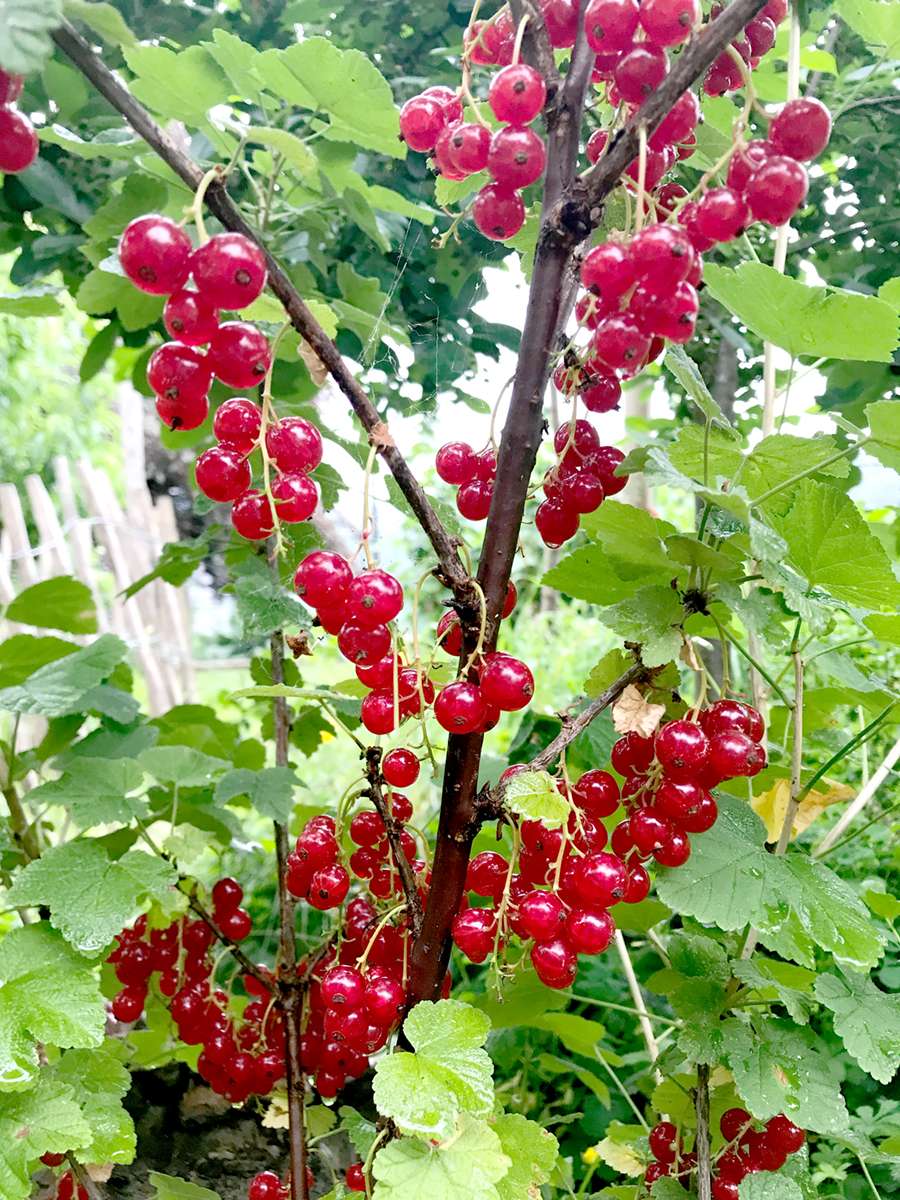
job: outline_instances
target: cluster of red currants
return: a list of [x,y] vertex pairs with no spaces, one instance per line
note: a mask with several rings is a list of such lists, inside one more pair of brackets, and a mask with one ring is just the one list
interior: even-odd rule
[[706,831],[716,822],[718,810],[710,789],[732,778],[755,776],[766,764],[763,720],[756,708],[737,700],[721,699],[699,712],[697,720],[681,719],[665,723],[652,738],[629,732],[614,745],[611,755],[612,766],[625,780],[622,790],[622,800],[630,815],[612,834],[612,845],[625,857],[653,858],[662,866],[677,867],[686,862],[691,853],[690,835]]
[[542,486],[545,499],[540,503],[535,513],[535,525],[544,543],[551,548],[557,548],[577,534],[581,517],[596,510],[606,498],[620,492],[626,485],[629,476],[616,474],[616,470],[624,460],[624,454],[614,447],[601,445],[597,432],[589,422],[579,419],[562,425],[555,431],[554,440],[557,462],[545,474]]
[[[169,1009],[183,1043],[204,1046],[198,1062],[198,1073],[217,1092],[233,1103],[241,1103],[252,1095],[268,1095],[285,1074],[284,1032],[282,1013],[273,1003],[273,990],[251,974],[244,977],[244,986],[252,998],[238,1020],[229,1013],[229,996],[212,984],[214,965],[210,951],[217,935],[207,921],[182,919],[163,929],[148,929],[146,918],[141,916],[132,929],[122,931],[109,958],[123,987],[111,1004],[114,1017],[129,1024],[141,1017],[153,974],[158,974],[159,995],[169,1002]],[[214,921],[223,935],[235,942],[245,939],[252,930],[251,916],[240,907],[244,892],[236,881],[226,877],[217,882],[212,891]]]
[[492,499],[497,465],[496,452],[491,446],[477,452],[466,442],[451,442],[444,445],[437,451],[435,463],[437,474],[443,481],[457,487],[456,504],[461,515],[469,520],[480,521],[487,519]]
[[[87,1190],[82,1184],[78,1183],[73,1172],[67,1171],[58,1178],[56,1183],[55,1200],[89,1200],[89,1194]],[[60,1167],[66,1160],[66,1154],[47,1153],[41,1157],[41,1162],[46,1166],[53,1168]]]
[[37,134],[29,118],[17,107],[16,102],[21,95],[24,83],[23,76],[0,70],[0,172],[10,174],[20,173],[32,165],[38,155],[39,143]]
[[[782,1114],[770,1118],[760,1131],[755,1128],[752,1116],[743,1108],[732,1108],[723,1113],[720,1122],[720,1130],[727,1144],[714,1163],[715,1175],[712,1181],[712,1200],[738,1200],[740,1181],[749,1174],[761,1171],[779,1171],[791,1154],[800,1150],[805,1142],[805,1132]],[[649,1148],[653,1158],[645,1171],[644,1182],[648,1188],[660,1178],[673,1176],[687,1188],[689,1175],[696,1167],[696,1152],[685,1152],[675,1124],[668,1120],[657,1123],[649,1132]]]
[[[579,954],[596,955],[605,951],[616,929],[609,909],[618,902],[635,903],[646,897],[651,883],[646,870],[638,861],[629,865],[618,855],[604,850],[609,835],[602,819],[613,814],[620,805],[619,786],[611,774],[597,769],[586,772],[572,787],[560,786],[572,805],[566,828],[552,829],[540,821],[523,820],[519,827],[520,850],[515,865],[498,852],[486,851],[474,856],[469,866],[465,889],[477,896],[491,900],[492,907],[469,907],[468,901],[454,919],[452,933],[455,944],[470,961],[480,963],[503,944],[510,933],[533,942],[529,957],[539,978],[550,988],[569,988],[576,976]],[[504,771],[500,784],[527,768],[519,764]]]

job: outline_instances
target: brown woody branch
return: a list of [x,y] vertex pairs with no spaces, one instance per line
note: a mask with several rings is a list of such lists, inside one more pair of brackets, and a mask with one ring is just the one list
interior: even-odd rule
[[[212,182],[206,194],[206,205],[225,228],[244,234],[260,247],[266,258],[270,288],[282,304],[293,327],[313,349],[351,405],[392,474],[438,557],[442,579],[462,601],[470,601],[470,580],[457,552],[457,545],[443,525],[405,459],[392,440],[381,416],[346,364],[336,344],[329,338],[282,267],[247,223],[227,193],[224,180]],[[192,191],[196,190],[204,174],[195,161],[162,129],[70,24],[64,22],[53,36],[57,46]]]
[[384,796],[380,767],[382,754],[381,748],[372,746],[366,751],[366,773],[368,781],[367,793],[384,824],[387,838],[396,869],[399,875],[406,902],[408,917],[414,938],[418,937],[421,930],[423,914],[421,900],[414,873],[402,847],[401,836],[401,825],[393,815]]

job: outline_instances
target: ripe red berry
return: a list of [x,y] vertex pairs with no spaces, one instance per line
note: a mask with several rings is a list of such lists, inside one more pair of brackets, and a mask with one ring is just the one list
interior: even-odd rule
[[217,917],[236,910],[241,905],[244,894],[241,885],[234,879],[230,877],[224,877],[216,882],[211,893],[214,911]]
[[592,374],[588,385],[581,394],[581,400],[588,411],[596,413],[603,413],[612,411],[618,408],[621,395],[621,385],[618,379],[614,374],[606,372]]
[[268,370],[271,358],[271,351],[267,338],[257,327],[247,322],[235,321],[222,324],[211,341],[209,353],[209,364],[214,374],[229,387],[244,388],[256,386],[262,382]]
[[299,596],[314,609],[344,599],[353,577],[350,565],[344,557],[334,552],[322,550],[316,550],[307,555],[299,565],[294,577],[294,586]]
[[566,922],[567,909],[557,896],[550,892],[539,891],[535,890],[528,893],[518,904],[518,924],[521,930],[520,936],[533,939],[538,942],[545,941],[558,937],[562,932]]
[[479,687],[466,681],[461,680],[452,683],[443,688],[436,698],[434,705],[434,714],[439,724],[448,732],[460,734],[472,733],[480,727],[487,715],[487,707],[485,699]]
[[348,615],[350,620],[364,626],[385,625],[399,615],[403,605],[403,590],[398,580],[391,574],[380,569],[370,569],[363,572],[352,581],[347,592]]
[[541,7],[551,44],[555,48],[569,48],[575,44],[579,23],[579,7],[576,0],[541,0]]
[[693,30],[699,24],[702,15],[698,0],[643,0],[640,7],[640,23],[650,42],[666,47],[680,44],[688,38]]
[[667,1120],[656,1124],[650,1131],[648,1138],[650,1151],[658,1161],[666,1163],[674,1163],[677,1155],[677,1130],[675,1125]]
[[492,911],[485,909],[469,909],[460,913],[454,918],[451,931],[454,943],[469,960],[477,964],[484,962],[493,949],[497,926],[497,917]]
[[347,1169],[345,1175],[345,1181],[348,1188],[352,1191],[361,1192],[365,1192],[366,1188],[366,1183],[363,1163],[353,1163]]
[[364,625],[348,620],[342,627],[338,635],[338,649],[345,658],[354,663],[374,663],[385,657],[391,646],[391,637],[389,629],[384,625]]
[[648,353],[650,346],[650,339],[641,330],[633,319],[626,315],[608,317],[600,324],[593,334],[592,345],[599,358],[609,367],[613,369],[627,368],[633,364],[639,363]]
[[770,125],[768,139],[776,154],[783,155],[801,161],[808,161],[817,157],[827,146],[831,130],[831,116],[827,107],[814,97],[789,100]]
[[735,1182],[730,1181],[717,1177],[712,1180],[711,1189],[712,1200],[739,1200],[739,1184]]
[[419,776],[420,769],[419,760],[413,751],[405,748],[397,748],[385,754],[382,764],[382,773],[385,781],[394,787],[407,787],[412,785]]
[[569,913],[566,926],[565,938],[572,948],[578,952],[590,955],[600,954],[606,949],[615,931],[615,924],[609,913],[602,909],[592,909],[576,908]]
[[425,153],[432,150],[438,137],[446,123],[443,109],[438,100],[419,95],[409,100],[403,105],[400,114],[400,129],[402,138],[412,150]]
[[261,411],[255,403],[245,397],[234,397],[222,403],[216,411],[213,423],[213,433],[220,441],[229,447],[248,455],[257,443],[261,428]]
[[624,903],[638,903],[648,896],[650,888],[650,878],[645,868],[639,863],[631,863],[627,869],[627,876],[623,898]]
[[279,1177],[275,1172],[267,1171],[258,1174],[251,1180],[248,1190],[248,1200],[282,1200],[286,1194],[286,1190],[283,1186]]
[[462,120],[463,112],[462,101],[458,91],[444,85],[436,85],[426,88],[422,94],[424,97],[435,101],[441,106],[447,125],[453,125]]
[[553,939],[537,943],[532,948],[530,958],[538,976],[545,985],[557,989],[568,988],[574,981],[577,970],[577,953],[561,936]]
[[[656,289],[668,288],[688,278],[695,256],[694,252],[686,233],[676,226],[658,224],[647,227],[633,237],[629,247],[629,251],[637,277]],[[667,297],[663,295],[663,304]]]
[[502,895],[509,872],[509,862],[501,855],[490,850],[478,854],[471,860],[468,866],[466,880],[466,890],[475,892],[479,896],[492,898],[497,902]]
[[660,865],[671,868],[682,866],[690,856],[691,847],[688,835],[680,830],[672,828],[664,844],[653,851],[653,857]]
[[133,220],[125,229],[120,240],[118,253],[123,270],[134,285],[143,291],[158,295],[171,294],[181,288],[189,273],[189,260],[193,248],[188,234],[169,218],[156,213]]
[[249,491],[235,501],[231,511],[232,525],[241,536],[249,540],[263,540],[274,532],[274,518],[270,501],[263,491]]
[[307,898],[310,905],[319,910],[327,910],[338,907],[346,897],[350,884],[350,878],[345,868],[338,863],[323,867],[315,872],[310,882]]
[[749,221],[748,209],[741,195],[729,187],[710,188],[697,204],[693,219],[697,230],[705,237],[714,242],[726,242],[735,238],[745,228]]
[[508,655],[494,652],[485,656],[480,673],[481,692],[485,701],[503,711],[516,711],[527,706],[533,696],[534,688],[534,679],[531,671],[525,663]]
[[443,650],[450,655],[455,657],[459,656],[462,650],[462,630],[458,615],[454,612],[448,611],[440,618],[437,628],[437,636]]
[[684,779],[696,774],[704,765],[709,754],[709,744],[707,738],[699,724],[686,720],[677,720],[665,724],[656,735],[655,748],[656,758],[662,766],[667,777],[674,779]]
[[[205,403],[210,381],[210,368],[206,357],[196,350],[176,342],[169,342],[157,348],[150,358],[147,374],[149,384],[158,397],[177,407],[184,407],[186,411],[192,411],[192,406],[201,400]],[[195,427],[181,425],[182,429]]]
[[521,229],[525,219],[525,209],[520,193],[496,183],[491,183],[482,188],[478,193],[473,204],[472,213],[474,222],[481,233],[492,240],[506,240],[514,235]]
[[147,993],[146,987],[138,986],[132,986],[124,989],[115,996],[112,1003],[112,1014],[120,1022],[129,1024],[137,1021],[143,1012]]
[[606,54],[615,51],[623,51],[630,48],[638,23],[639,15],[639,6],[637,0],[590,0],[584,16],[587,41],[592,50],[598,54]]
[[270,426],[266,433],[266,448],[269,456],[279,471],[290,474],[310,472],[321,463],[323,451],[322,437],[315,425],[301,417],[291,416],[282,419]]
[[11,174],[19,173],[31,166],[37,157],[39,149],[39,142],[37,134],[29,118],[17,109],[4,107],[0,109],[0,172]]
[[581,268],[581,279],[583,286],[596,295],[609,302],[616,300],[620,296],[633,284],[635,278],[634,267],[626,247],[617,242],[606,242],[591,249],[584,258]]
[[488,100],[495,117],[502,122],[521,126],[529,124],[543,108],[546,98],[546,86],[543,78],[539,72],[525,62],[502,68],[493,78],[489,90]]
[[491,144],[491,132],[487,127],[474,122],[457,125],[450,131],[449,152],[456,168],[469,174],[481,171],[488,165],[488,157]]
[[725,1110],[721,1117],[719,1125],[721,1133],[726,1142],[734,1141],[751,1127],[752,1119],[749,1113],[744,1108],[735,1107]]
[[289,474],[280,476],[270,485],[279,521],[286,523],[299,523],[310,519],[314,513],[318,504],[318,490],[315,483],[305,474]]
[[579,516],[576,511],[555,500],[547,499],[540,504],[535,513],[535,525],[544,543],[551,548],[557,548],[576,534],[579,526]]
[[621,860],[614,854],[602,851],[585,856],[578,861],[574,882],[578,894],[587,906],[606,908],[619,901],[623,897],[626,878],[626,870]]
[[226,445],[212,447],[203,453],[197,461],[195,471],[197,486],[209,498],[218,502],[231,502],[243,495],[251,486],[252,476],[249,464],[243,454]]
[[217,311],[196,292],[183,289],[168,297],[163,312],[164,324],[171,337],[181,343],[193,346],[204,345],[211,340],[219,326]]
[[241,233],[225,232],[214,236],[194,252],[190,261],[190,269],[197,287],[211,307],[238,311],[250,304],[261,292],[265,286],[267,275],[265,257],[261,249]]
[[493,484],[488,481],[475,479],[459,487],[456,499],[457,508],[461,515],[467,519],[478,521],[486,519],[489,513],[493,492]]
[[475,478],[476,466],[476,456],[471,446],[462,442],[453,442],[443,445],[437,452],[435,463],[438,476],[447,483],[458,486],[470,482]]
[[608,134],[606,130],[596,129],[591,134],[586,144],[585,151],[587,159],[591,164],[595,164],[601,157],[608,142]]
[[592,769],[583,774],[573,788],[572,797],[576,804],[593,816],[602,817],[613,815],[620,803],[619,789],[614,777],[604,770]]
[[730,161],[727,177],[727,183],[728,187],[738,192],[742,192],[751,176],[766,160],[772,152],[772,147],[768,142],[756,139],[737,147]]
[[15,102],[21,96],[24,85],[24,76],[10,73],[0,69],[0,106],[7,107]]
[[806,198],[808,187],[808,176],[804,167],[793,159],[782,155],[771,155],[753,174],[747,182],[744,195],[749,210],[754,218],[776,226],[788,222]]
[[546,160],[546,150],[543,140],[530,128],[510,125],[497,131],[491,139],[487,165],[489,172],[498,185],[516,189],[524,188],[538,179],[543,172]]
[[766,1138],[780,1150],[786,1154],[793,1154],[800,1150],[805,1142],[806,1136],[803,1130],[792,1122],[786,1115],[782,1114],[770,1119],[767,1123],[765,1133]]
[[630,51],[622,56],[614,72],[614,82],[622,100],[631,104],[641,104],[659,87],[667,73],[668,66],[667,57],[663,49],[650,43],[637,43]]
[[766,753],[763,747],[745,734],[735,732],[720,735],[711,739],[709,747],[709,766],[714,775],[723,780],[741,776],[752,777],[759,773],[766,764]]
[[386,689],[380,688],[370,692],[362,701],[361,710],[361,719],[364,726],[369,732],[378,735],[392,732],[397,726],[397,709],[392,692]]
[[248,936],[252,929],[252,920],[250,916],[245,910],[239,908],[223,915],[220,919],[220,928],[225,937],[235,942],[240,942]]
[[326,1007],[339,1007],[344,1010],[357,1009],[363,1004],[365,993],[365,982],[362,975],[356,968],[346,965],[338,965],[329,969],[322,978],[320,985],[321,998]]

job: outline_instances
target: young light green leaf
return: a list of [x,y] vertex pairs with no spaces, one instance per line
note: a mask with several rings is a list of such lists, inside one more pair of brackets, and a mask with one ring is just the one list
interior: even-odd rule
[[710,392],[696,364],[681,345],[671,344],[667,348],[663,364],[706,420],[725,428],[731,428],[731,424]]
[[286,767],[274,767],[255,771],[242,768],[227,772],[217,783],[215,794],[216,803],[224,804],[240,796],[246,796],[260,814],[283,824],[287,824],[293,809],[294,790],[300,785],[293,771]]
[[120,12],[113,5],[102,0],[64,0],[64,14],[72,20],[82,21],[104,40],[113,46],[130,46],[136,44],[136,38]]
[[880,0],[838,0],[836,7],[839,14],[856,33],[871,46],[883,47],[888,51],[900,44],[900,27],[898,23],[897,4]]
[[136,1136],[132,1118],[121,1103],[131,1087],[131,1074],[114,1055],[111,1041],[107,1046],[92,1050],[75,1049],[67,1051],[53,1069],[54,1077],[70,1086],[78,1099],[85,1119],[91,1131],[91,1141],[78,1149],[77,1158],[84,1163],[107,1163],[126,1164],[133,1161],[136,1148]]
[[752,1025],[740,1018],[732,1017],[722,1023],[726,1058],[734,1076],[736,1087],[748,1110],[761,1121],[783,1112],[803,1128],[822,1133],[839,1133],[848,1127],[848,1113],[825,1046],[808,1028],[800,1029],[791,1022],[762,1018]]
[[341,1119],[340,1127],[348,1136],[360,1160],[365,1161],[368,1157],[370,1151],[378,1136],[378,1132],[374,1123],[364,1117],[355,1109],[346,1105],[339,1108],[339,1115]]
[[490,1112],[493,1104],[492,1063],[483,1046],[490,1028],[488,1018],[478,1010],[455,999],[435,1002],[421,1002],[412,1009],[404,1024],[404,1032],[415,1052],[398,1051],[379,1061],[376,1067],[373,1094],[376,1107],[381,1115],[392,1119],[401,1131],[428,1137],[447,1138],[453,1133],[461,1112],[483,1117]]
[[641,659],[646,667],[660,666],[677,658],[683,640],[680,626],[684,619],[684,612],[677,593],[672,587],[659,585],[642,587],[629,599],[602,609],[598,615],[601,623],[626,640],[641,643]]
[[739,1200],[803,1200],[803,1193],[797,1182],[782,1175],[771,1172],[752,1173],[740,1182],[738,1190]]
[[5,0],[0,6],[0,67],[11,73],[29,75],[38,72],[52,53],[51,32],[59,26],[62,16],[62,0]]
[[51,848],[17,874],[7,896],[9,903],[15,905],[41,905],[50,908],[52,925],[82,954],[94,957],[111,942],[114,936],[138,916],[145,899],[162,899],[178,879],[172,864],[134,849],[118,860],[111,860],[103,846],[93,841],[74,841]]
[[125,48],[125,60],[135,76],[130,85],[133,94],[159,116],[178,119],[192,126],[207,125],[206,116],[210,109],[219,104],[229,91],[227,79],[221,69],[203,46],[195,45],[178,52],[159,46],[140,44]]
[[274,151],[296,170],[307,184],[315,183],[318,173],[318,164],[315,155],[300,138],[286,130],[265,126],[251,126],[246,130],[245,137],[249,142],[262,144]]
[[866,523],[857,507],[845,493],[827,484],[805,478],[768,511],[769,523],[788,545],[788,561],[806,580],[810,587],[823,589],[839,600],[869,610],[894,611],[900,603],[900,584],[895,579],[884,547]]
[[555,1136],[536,1122],[528,1119],[521,1115],[512,1113],[500,1116],[493,1124],[493,1129],[499,1138],[502,1150],[512,1163],[508,1171],[496,1184],[500,1200],[522,1200],[526,1197],[538,1197],[541,1186],[548,1181],[558,1156],[558,1142]]
[[154,1200],[220,1200],[219,1193],[189,1181],[152,1171],[149,1176],[149,1181],[154,1190]]
[[868,976],[848,971],[842,978],[828,972],[815,980],[815,996],[832,1012],[835,1032],[840,1036],[847,1050],[865,1071],[884,1084],[889,1084],[900,1064],[900,998],[879,990]]
[[86,696],[104,680],[124,658],[128,651],[124,643],[115,635],[105,634],[90,645],[40,667],[30,675],[21,684],[0,690],[0,709],[23,713],[32,713],[49,717],[60,716],[80,711]]
[[[53,316],[61,315],[64,311],[59,299],[62,290],[51,285],[41,284],[18,289],[13,294],[0,294],[0,314],[8,314],[19,318]],[[46,131],[41,129],[41,139],[46,140]]]
[[70,576],[59,576],[35,584],[21,592],[10,604],[5,614],[7,620],[31,626],[54,629],[75,634],[91,634],[97,631],[96,611],[90,590],[84,583]]
[[137,758],[142,769],[159,781],[185,787],[204,787],[227,768],[228,763],[224,760],[207,755],[189,746],[172,745],[168,746],[154,746],[142,752]]
[[32,790],[28,797],[34,803],[60,805],[70,811],[75,822],[83,831],[99,824],[126,822],[147,816],[147,803],[144,797],[131,795],[142,784],[144,776],[141,768],[133,759],[125,758],[110,760],[99,758],[85,758],[73,762],[59,779],[47,782]]
[[815,1007],[812,991],[815,973],[797,965],[767,958],[758,954],[747,960],[733,962],[732,967],[733,974],[752,990],[755,998],[776,1001],[784,1005],[792,1019],[799,1024],[807,1024],[811,1013]]
[[42,1075],[32,1090],[0,1094],[0,1195],[6,1200],[27,1200],[33,1193],[32,1171],[40,1156],[46,1153],[63,1154],[88,1144],[91,1134],[72,1089],[66,1085]]
[[105,1005],[96,975],[90,963],[74,952],[45,921],[9,931],[0,944],[0,1090],[22,1086],[33,1081],[38,1071],[37,1043],[66,1048],[96,1047],[102,1043],[106,1020]]
[[900,404],[895,400],[883,400],[867,405],[866,410],[871,436],[867,449],[883,463],[894,470],[900,471]]
[[510,810],[526,820],[541,821],[552,827],[560,827],[568,818],[570,809],[568,803],[558,790],[555,780],[545,771],[525,771],[512,776],[506,785],[503,802]]
[[546,1012],[540,1018],[530,1022],[536,1027],[545,1029],[555,1035],[569,1051],[587,1058],[593,1058],[599,1043],[605,1035],[606,1029],[601,1023],[574,1014],[558,1012]]
[[486,1122],[462,1116],[459,1131],[442,1146],[412,1138],[395,1140],[379,1151],[374,1160],[373,1173],[376,1183],[373,1200],[410,1200],[413,1196],[432,1200],[501,1200],[501,1194],[495,1185],[506,1176],[512,1164],[502,1148],[500,1138]]
[[735,270],[711,264],[703,277],[708,291],[757,335],[797,356],[889,362],[897,343],[897,314],[891,305],[876,297],[840,289],[809,286],[759,262],[745,262]]

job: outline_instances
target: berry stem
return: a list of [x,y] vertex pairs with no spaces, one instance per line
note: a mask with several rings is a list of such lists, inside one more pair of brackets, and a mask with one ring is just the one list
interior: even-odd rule
[[206,194],[210,184],[222,177],[220,166],[215,166],[205,173],[197,187],[188,213],[196,228],[200,245],[205,244],[209,239],[204,217],[204,206]]
[[272,514],[274,530],[274,549],[276,560],[281,557],[284,550],[284,544],[277,503],[271,491],[271,462],[267,447],[266,436],[269,428],[275,418],[272,396],[272,383],[277,350],[284,335],[291,326],[289,322],[284,322],[271,343],[271,359],[264,379],[262,391],[262,417],[258,444],[261,452],[263,468],[263,490],[268,499]]
[[381,767],[382,751],[380,747],[370,747],[366,752],[367,793],[384,824],[393,859],[403,888],[408,916],[414,937],[418,937],[422,922],[423,910],[414,874],[402,847],[399,824],[393,815],[384,797]]
[[377,452],[377,448],[374,444],[370,449],[366,464],[364,476],[363,501],[362,546],[368,569],[372,569],[376,565],[370,547],[371,533],[370,483]]
[[790,840],[793,825],[799,806],[799,796],[801,788],[803,737],[804,663],[799,646],[799,635],[802,621],[798,619],[791,644],[790,652],[794,670],[794,699],[792,717],[793,721],[790,795],[775,851],[776,855],[783,855]]
[[526,12],[518,22],[511,63],[515,66],[520,60],[522,44],[526,28],[530,20],[530,13]]
[[637,210],[635,216],[635,232],[639,233],[643,227],[646,208],[646,187],[647,147],[647,132],[646,125],[642,124],[639,127],[639,146],[637,192]]

